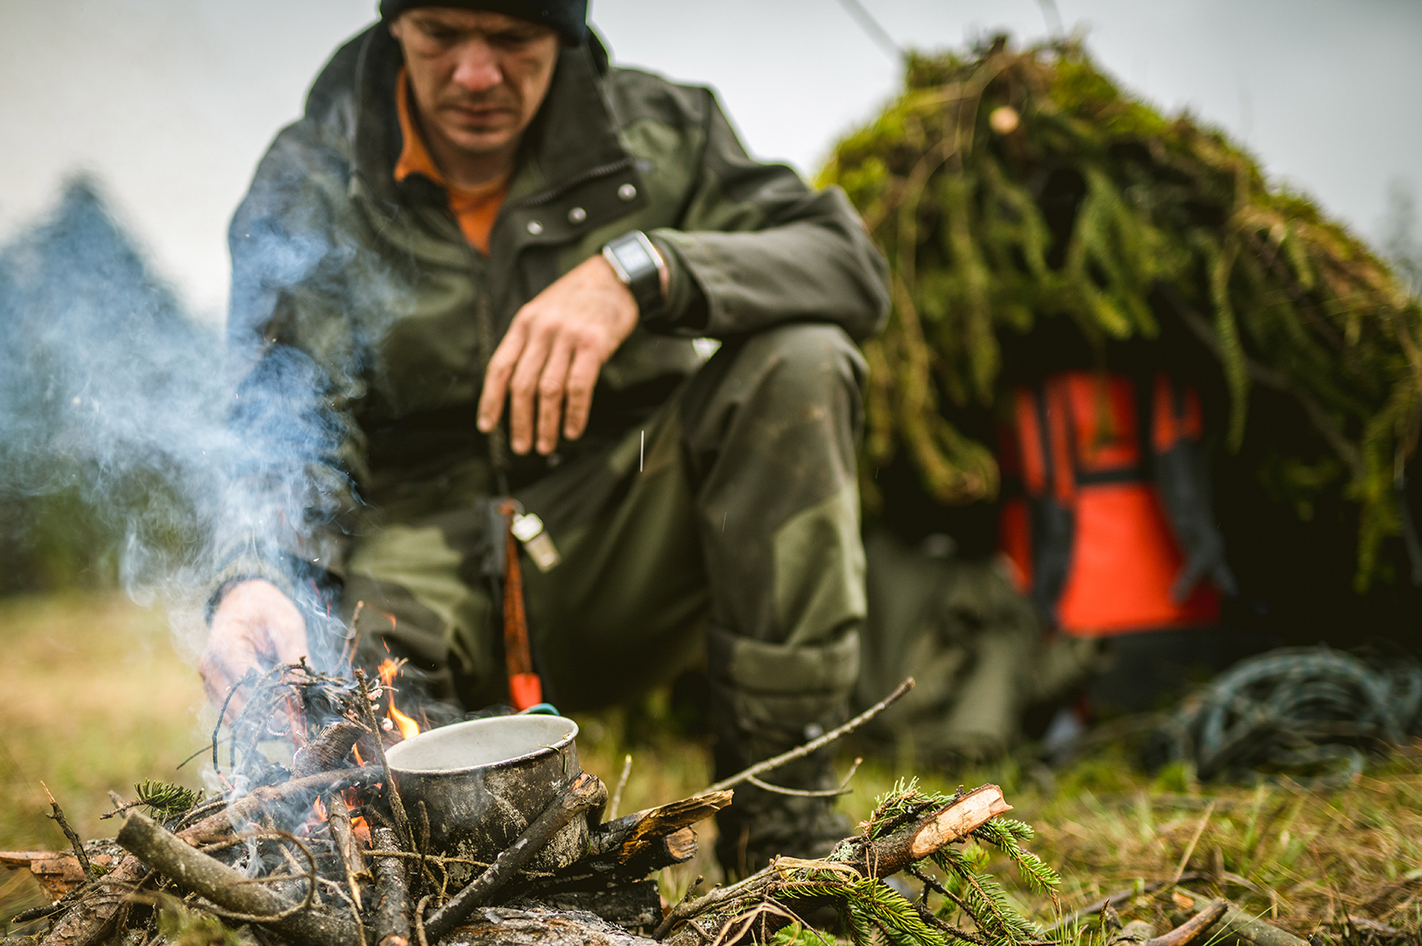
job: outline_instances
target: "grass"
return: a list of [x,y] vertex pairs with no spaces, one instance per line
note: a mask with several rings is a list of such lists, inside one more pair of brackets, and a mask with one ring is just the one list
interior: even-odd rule
[[[1375,762],[1363,776],[1342,787],[1316,791],[1286,783],[1251,786],[1201,786],[1178,766],[1153,776],[1139,771],[1119,743],[1103,745],[1063,770],[1051,771],[1025,756],[950,771],[871,758],[857,773],[841,806],[854,820],[862,819],[900,776],[915,774],[928,791],[997,782],[1020,817],[1039,832],[1031,847],[1063,875],[1059,907],[1027,891],[1007,869],[998,876],[1023,912],[1044,923],[1106,895],[1185,874],[1194,876],[1183,885],[1204,896],[1227,895],[1244,909],[1292,931],[1366,942],[1370,921],[1422,938],[1422,751],[1405,751]],[[211,722],[195,672],[170,645],[165,616],[116,596],[72,596],[0,600],[9,670],[0,704],[0,850],[65,848],[64,837],[49,819],[42,779],[83,837],[112,835],[115,822],[100,820],[110,790],[132,799],[134,783],[150,777],[200,788],[204,759],[178,771],[178,763],[204,745]],[[628,753],[634,758],[620,809],[623,813],[688,796],[711,782],[704,745],[661,724],[670,714],[660,694],[642,706],[580,716],[580,763],[614,788]],[[677,897],[697,878],[718,879],[707,828],[696,860],[663,872],[663,888]],[[1185,917],[1180,903],[1164,892],[1139,898],[1121,910],[1122,918],[1145,917],[1161,930]],[[38,901],[37,889],[27,874],[0,872],[0,912],[7,914]],[[1093,922],[1069,938],[1080,943],[1101,942],[1104,934]]]

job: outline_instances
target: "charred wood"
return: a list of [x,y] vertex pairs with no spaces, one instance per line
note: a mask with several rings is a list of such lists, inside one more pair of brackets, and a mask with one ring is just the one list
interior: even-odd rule
[[[376,855],[374,872],[376,901],[374,927],[377,946],[408,946],[411,940],[412,922],[412,908],[409,895],[408,868],[403,857]],[[392,828],[378,827],[372,830],[372,843],[377,850],[399,850],[398,836]]]
[[370,877],[365,860],[354,834],[349,807],[340,792],[332,792],[325,795],[329,830],[350,896],[357,910],[363,909],[360,885],[360,879]]
[[325,727],[312,742],[295,753],[291,774],[293,779],[297,779],[342,767],[356,742],[364,732],[363,728],[350,720],[342,719]]
[[451,946],[656,946],[655,941],[630,932],[589,913],[503,907],[487,907],[477,910],[463,923],[452,930],[445,942]]
[[660,922],[662,915],[660,892],[656,880],[645,880],[604,891],[567,891],[540,896],[534,906],[547,907],[562,911],[591,913],[627,929],[652,929]]

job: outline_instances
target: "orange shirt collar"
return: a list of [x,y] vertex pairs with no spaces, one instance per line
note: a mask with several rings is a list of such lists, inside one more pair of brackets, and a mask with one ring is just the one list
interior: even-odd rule
[[394,168],[393,177],[398,183],[412,174],[423,175],[444,189],[449,196],[450,207],[467,239],[480,250],[487,253],[489,234],[511,178],[512,173],[473,188],[454,186],[438,168],[414,120],[406,68],[402,66],[397,78],[396,100],[398,120],[403,140],[401,153]]

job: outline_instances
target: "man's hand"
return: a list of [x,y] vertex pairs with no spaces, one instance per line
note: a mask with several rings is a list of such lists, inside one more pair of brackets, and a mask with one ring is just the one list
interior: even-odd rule
[[[198,667],[209,701],[220,708],[233,686],[252,670],[262,672],[275,664],[296,662],[308,653],[306,625],[294,603],[273,584],[264,580],[246,580],[228,589],[213,615],[207,646]],[[245,704],[245,694],[236,694],[228,704],[229,719]]]
[[560,423],[563,437],[572,440],[582,435],[588,419],[594,387],[602,366],[632,331],[638,321],[638,306],[633,296],[601,255],[595,255],[568,272],[521,308],[491,358],[479,403],[477,425],[484,434],[492,431],[499,421],[506,395],[509,401],[510,448],[517,454],[526,454],[533,445],[536,424],[536,448],[540,454],[550,454],[558,444]]

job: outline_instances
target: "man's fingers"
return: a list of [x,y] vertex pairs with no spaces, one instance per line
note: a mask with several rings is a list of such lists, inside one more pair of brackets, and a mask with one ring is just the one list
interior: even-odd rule
[[564,397],[573,353],[566,335],[560,335],[555,342],[541,375],[538,388],[537,451],[547,456],[558,444],[560,422],[562,418]]
[[535,402],[540,377],[548,358],[550,342],[548,330],[535,330],[529,333],[518,362],[508,383],[510,447],[517,454],[526,454],[532,446],[535,414]]
[[576,353],[569,371],[566,384],[566,408],[564,420],[564,437],[570,440],[577,439],[584,431],[590,412],[594,388],[603,362],[602,358],[592,350],[583,348]]
[[489,360],[477,414],[477,426],[481,432],[488,433],[494,429],[500,418],[510,379],[523,352],[527,331],[523,323],[516,318]]

